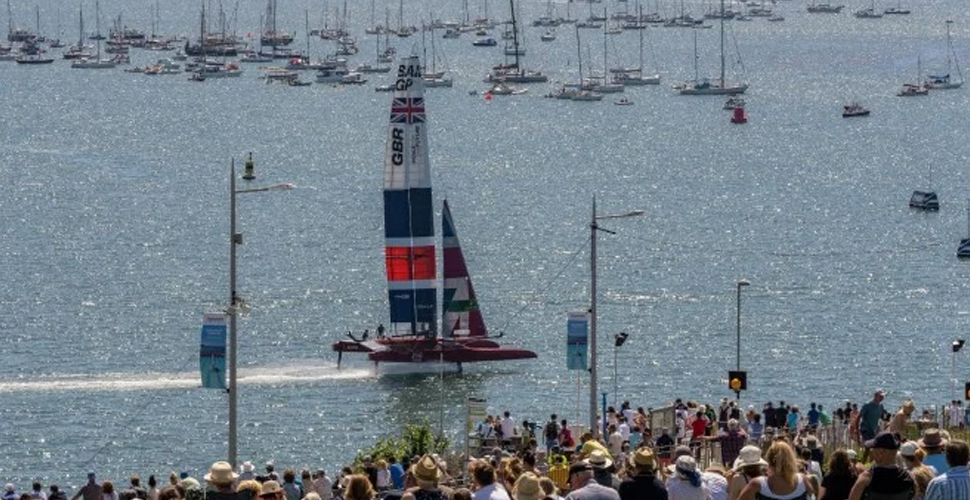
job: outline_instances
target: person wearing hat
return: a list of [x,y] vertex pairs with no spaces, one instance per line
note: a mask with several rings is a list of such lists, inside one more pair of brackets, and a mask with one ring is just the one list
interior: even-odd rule
[[407,489],[401,500],[446,500],[452,497],[454,493],[448,488],[438,484],[442,476],[442,472],[434,458],[428,455],[424,455],[411,466],[410,472],[417,486]]
[[[897,464],[901,467],[909,471],[911,471],[917,467],[923,466],[922,461],[926,454],[921,450],[915,441],[908,441],[900,444],[900,448],[897,454]],[[936,472],[934,468],[934,475]]]
[[512,498],[515,500],[539,500],[544,497],[544,493],[540,485],[540,481],[538,476],[531,472],[524,472],[515,482],[512,492]]
[[508,493],[496,480],[496,473],[491,464],[484,460],[475,460],[469,466],[469,471],[474,485],[473,500],[510,500]]
[[238,481],[239,482],[256,479],[255,468],[254,464],[250,461],[245,461],[240,467],[240,472],[237,477]]
[[285,497],[285,493],[281,485],[277,481],[269,480],[262,483],[259,495],[259,500],[283,500]]
[[945,449],[947,462],[950,467],[946,472],[932,479],[927,487],[925,500],[947,500],[964,499],[970,497],[970,472],[967,465],[970,460],[970,448],[966,442],[961,440],[952,440],[946,444]]
[[885,430],[864,443],[871,455],[873,463],[872,468],[859,475],[849,495],[849,500],[860,500],[864,498],[868,500],[908,500],[913,498],[917,491],[915,482],[909,472],[897,465],[896,457],[900,444],[895,435]]
[[79,498],[83,498],[83,500],[102,500],[103,492],[101,485],[97,483],[95,474],[93,471],[88,473],[87,477],[88,479],[87,483],[79,489],[75,495],[70,500],[78,500]]
[[619,494],[612,488],[600,484],[593,478],[593,469],[586,460],[574,463],[569,470],[569,479],[571,488],[571,492],[565,497],[565,500],[620,500]]
[[925,454],[922,464],[932,467],[939,473],[948,469],[944,452],[946,441],[941,430],[937,428],[931,428],[925,430],[922,437],[916,442]]
[[673,466],[673,473],[668,479],[666,483],[666,487],[668,494],[669,500],[711,500],[711,493],[709,488],[702,480],[701,472],[698,471],[696,462],[691,454],[687,454],[677,457]]
[[620,484],[618,491],[621,500],[668,500],[668,494],[663,484],[657,476],[658,462],[653,450],[648,447],[641,447],[627,460],[631,476]]
[[748,439],[747,435],[741,428],[740,422],[736,419],[729,419],[726,424],[726,430],[722,431],[716,436],[709,436],[702,438],[707,441],[716,441],[720,443],[722,463],[727,467],[731,467],[738,456],[742,447],[744,446]]
[[618,488],[620,481],[613,473],[613,460],[605,453],[600,450],[594,450],[584,461],[593,471],[593,476],[595,481],[604,486],[614,489]]
[[761,457],[761,449],[757,446],[751,445],[747,445],[740,450],[739,455],[733,464],[732,470],[735,472],[729,483],[728,490],[728,500],[736,500],[739,496],[745,485],[752,481],[753,479],[764,476],[768,463]]
[[232,465],[225,461],[217,461],[211,465],[209,471],[205,474],[204,479],[209,486],[208,492],[234,494],[234,485],[238,476],[233,470]]

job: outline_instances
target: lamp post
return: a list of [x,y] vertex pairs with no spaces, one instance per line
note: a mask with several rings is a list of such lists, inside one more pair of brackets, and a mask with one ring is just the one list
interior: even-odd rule
[[596,243],[598,230],[611,234],[615,234],[615,232],[599,227],[597,221],[602,220],[642,216],[645,212],[637,210],[619,214],[607,215],[597,215],[596,208],[596,200],[594,195],[592,209],[592,215],[590,224],[591,238],[590,266],[591,270],[590,338],[589,342],[590,386],[589,411],[589,430],[595,434],[596,428],[597,398],[598,394],[597,381],[597,280],[596,266],[597,248]]
[[960,351],[963,347],[966,341],[962,339],[958,339],[953,341],[951,347],[952,347],[951,364],[951,384],[952,400],[958,400],[956,393],[956,385],[957,383],[955,375],[955,357],[956,353]]
[[236,190],[236,182],[234,160],[232,158],[230,176],[230,239],[229,278],[230,304],[228,308],[229,318],[229,334],[230,354],[229,377],[229,403],[228,462],[234,467],[236,466],[237,450],[237,412],[238,402],[237,379],[237,324],[236,320],[239,300],[236,291],[236,246],[243,243],[242,233],[236,233],[236,196],[240,194],[270,191],[281,191],[293,189],[293,184],[283,183],[262,187]]
[[619,347],[623,345],[629,336],[627,332],[620,332],[619,334],[615,335],[613,368],[614,402],[614,407],[617,406],[618,396],[618,359],[617,355]]
[[744,279],[741,279],[737,281],[737,334],[736,349],[737,347],[736,357],[736,370],[741,371],[740,355],[741,351],[741,291],[742,287],[749,286],[750,282]]

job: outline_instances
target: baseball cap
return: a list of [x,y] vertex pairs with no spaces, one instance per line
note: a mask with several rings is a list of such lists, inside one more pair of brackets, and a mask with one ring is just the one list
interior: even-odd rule
[[885,449],[894,451],[900,449],[900,444],[893,433],[885,431],[878,434],[875,438],[864,443],[867,448],[874,449]]

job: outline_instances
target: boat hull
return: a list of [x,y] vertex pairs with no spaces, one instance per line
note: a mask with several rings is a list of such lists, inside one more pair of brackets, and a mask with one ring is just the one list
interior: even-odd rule
[[532,359],[537,357],[536,353],[528,350],[503,347],[488,338],[460,337],[445,340],[434,338],[407,337],[405,338],[390,338],[359,342],[346,340],[337,342],[332,345],[332,350],[339,353],[367,353],[369,360],[380,363],[415,363],[438,362],[460,363]]

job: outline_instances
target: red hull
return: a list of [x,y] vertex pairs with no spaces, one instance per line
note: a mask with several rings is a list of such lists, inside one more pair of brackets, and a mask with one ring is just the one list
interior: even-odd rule
[[376,362],[418,363],[440,361],[454,363],[500,361],[537,358],[533,351],[511,348],[504,348],[495,342],[487,339],[467,338],[458,338],[442,342],[438,339],[394,338],[367,342],[341,341],[333,344],[332,349],[337,352],[354,352],[367,353],[370,360]]

